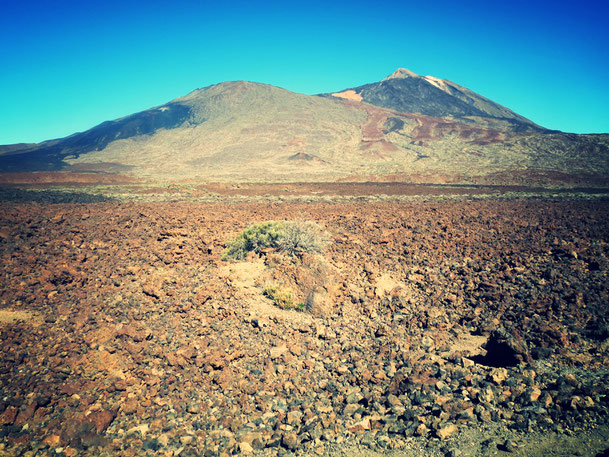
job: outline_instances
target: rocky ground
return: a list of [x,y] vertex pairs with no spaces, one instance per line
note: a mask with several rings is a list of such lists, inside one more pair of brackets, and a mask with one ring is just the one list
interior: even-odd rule
[[[0,455],[55,456],[223,456],[235,454],[288,455],[436,455],[440,456],[525,455],[607,455],[609,391],[609,200],[407,202],[225,203],[0,203]],[[316,220],[331,234],[332,243],[324,254],[293,257],[270,251],[228,263],[220,260],[225,244],[252,223],[280,219]],[[269,284],[289,290],[306,311],[278,309],[262,292]],[[531,449],[532,438],[543,444]]]

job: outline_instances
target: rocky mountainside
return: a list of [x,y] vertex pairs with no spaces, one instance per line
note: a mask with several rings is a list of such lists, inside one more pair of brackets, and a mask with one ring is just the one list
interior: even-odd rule
[[386,78],[379,82],[373,83],[331,94],[323,94],[346,99],[361,101],[377,106],[402,112],[417,113],[437,117],[450,117],[467,121],[492,120],[496,121],[496,126],[503,124],[504,129],[515,131],[544,131],[545,129],[511,110],[473,92],[466,88],[447,80],[429,76],[420,76],[406,69],[400,68]]
[[567,181],[589,182],[604,181],[609,173],[609,135],[578,135],[546,130],[512,111],[451,82],[431,77],[422,77],[401,69],[381,82],[324,96],[307,96],[264,84],[242,81],[226,82],[200,89],[155,108],[101,124],[87,131],[43,143],[0,146],[0,171],[9,172],[60,170],[92,172],[117,172],[155,180],[226,181],[325,181],[348,180],[400,180],[418,182],[494,183],[509,184]]

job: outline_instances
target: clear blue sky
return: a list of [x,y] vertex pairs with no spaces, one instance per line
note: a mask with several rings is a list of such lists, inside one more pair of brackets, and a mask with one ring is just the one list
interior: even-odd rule
[[0,144],[41,141],[85,130],[99,123],[161,104],[197,88],[228,80],[242,79],[272,84],[294,91],[310,94],[326,92],[378,81],[401,66],[420,74],[449,79],[506,106],[545,127],[578,133],[609,132],[609,55],[608,6],[586,0],[576,2],[512,0],[508,2],[424,0],[411,1],[339,1],[331,6],[321,2],[272,2],[230,1],[209,3],[184,0],[135,2],[110,0],[102,1],[3,1],[0,12]]

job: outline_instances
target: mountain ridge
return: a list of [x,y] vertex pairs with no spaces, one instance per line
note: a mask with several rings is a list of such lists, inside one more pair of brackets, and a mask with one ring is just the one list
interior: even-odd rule
[[402,112],[411,112],[432,116],[445,117],[449,116],[461,120],[465,118],[475,116],[509,122],[504,128],[520,131],[545,131],[549,130],[536,124],[532,121],[495,102],[451,81],[431,76],[421,76],[407,69],[400,68],[379,82],[367,84],[328,94],[319,94],[323,96],[343,97]]
[[[157,180],[250,181],[331,181],[366,176],[381,180],[383,176],[402,176],[406,179],[440,179],[458,182],[471,182],[481,176],[504,176],[524,170],[566,174],[609,174],[609,135],[577,135],[545,130],[508,109],[449,81],[431,77],[422,77],[408,70],[400,69],[384,80],[337,93],[314,96],[296,93],[267,84],[244,81],[228,81],[196,89],[183,96],[144,111],[100,124],[86,131],[33,145],[11,145],[0,147],[0,171],[118,171],[133,176]],[[420,101],[419,110],[429,114],[407,111],[405,104]],[[374,105],[388,101],[393,108]],[[512,113],[512,118],[495,116]]]

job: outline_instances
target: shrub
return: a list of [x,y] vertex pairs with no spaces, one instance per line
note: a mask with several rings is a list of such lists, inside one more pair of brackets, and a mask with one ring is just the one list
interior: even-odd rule
[[239,260],[244,258],[248,252],[252,252],[260,253],[263,248],[276,248],[278,245],[278,240],[282,235],[285,229],[285,222],[268,221],[253,225],[249,227],[240,235],[235,239],[229,243],[222,256],[222,260],[235,259]]
[[278,239],[278,246],[280,250],[286,252],[291,255],[300,255],[304,253],[320,253],[330,244],[330,237],[328,232],[324,231],[319,225],[311,221],[291,221],[286,223],[282,236]]
[[277,285],[271,285],[264,288],[263,294],[269,298],[273,301],[275,305],[284,310],[291,309],[295,309],[299,311],[303,311],[305,307],[304,303],[299,303],[295,304],[292,293],[292,290],[289,288],[284,288]]
[[317,224],[310,221],[267,221],[250,226],[240,235],[229,243],[222,256],[222,260],[234,259],[241,260],[250,252],[260,253],[264,248],[271,248],[286,252],[291,255],[300,255],[304,253],[320,253],[328,246],[330,239],[329,233],[325,231]]

